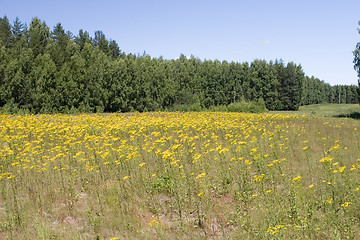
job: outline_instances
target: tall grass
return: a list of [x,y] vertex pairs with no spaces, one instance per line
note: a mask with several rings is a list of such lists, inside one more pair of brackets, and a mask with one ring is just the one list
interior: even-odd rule
[[360,165],[359,122],[346,119],[332,119],[300,115],[225,113],[159,113],[95,115],[0,115],[0,190],[0,238],[19,239],[204,239],[212,238],[221,239],[332,239],[359,238],[360,228]]

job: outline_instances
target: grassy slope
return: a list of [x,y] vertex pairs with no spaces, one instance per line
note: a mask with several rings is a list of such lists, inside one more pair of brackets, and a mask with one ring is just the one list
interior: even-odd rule
[[335,117],[341,115],[347,116],[355,112],[360,114],[360,105],[358,104],[315,104],[317,105],[313,105],[301,106],[298,112],[300,113],[311,114],[316,114],[318,115]]

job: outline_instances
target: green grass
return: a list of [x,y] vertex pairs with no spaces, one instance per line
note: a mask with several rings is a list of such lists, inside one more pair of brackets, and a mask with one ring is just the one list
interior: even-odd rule
[[340,117],[338,116],[347,117],[351,117],[352,112],[353,113],[359,113],[360,115],[360,105],[358,104],[315,104],[317,105],[312,105],[302,106],[299,108],[298,113],[313,114],[324,116],[335,117]]

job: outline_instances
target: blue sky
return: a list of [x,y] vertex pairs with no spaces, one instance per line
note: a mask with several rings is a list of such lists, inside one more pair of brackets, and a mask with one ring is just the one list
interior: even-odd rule
[[149,0],[89,1],[78,0],[27,1],[0,0],[0,17],[7,15],[11,22],[18,16],[21,21],[29,24],[35,16],[45,21],[51,29],[59,22],[68,30],[77,35],[80,29],[88,31],[92,36],[96,30],[101,30],[105,33],[106,37],[117,41],[121,50],[127,53],[146,53],[154,57],[162,56],[166,59],[178,58],[181,53],[187,56],[193,55],[201,59],[221,60],[240,62],[250,62],[256,59],[275,60],[276,58],[301,64],[306,75],[313,76],[333,85],[338,84],[357,84],[357,75],[353,67],[353,58],[352,51],[360,40],[360,36],[357,31],[360,18],[360,0],[244,0]]

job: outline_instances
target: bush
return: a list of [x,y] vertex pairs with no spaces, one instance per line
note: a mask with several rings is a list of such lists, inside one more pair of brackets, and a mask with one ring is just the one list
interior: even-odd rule
[[221,105],[217,106],[210,106],[209,109],[210,112],[227,112],[228,110],[227,106],[225,105]]
[[238,112],[257,113],[261,113],[269,111],[266,108],[265,103],[263,99],[259,99],[257,102],[253,101],[245,101],[235,102],[228,105],[227,108],[228,112]]
[[202,111],[202,107],[201,107],[200,103],[195,103],[191,105],[190,104],[189,111],[194,112],[198,112]]
[[169,111],[175,112],[177,111],[181,112],[185,112],[189,111],[189,106],[184,104],[174,104],[173,106],[169,108]]
[[194,103],[190,105],[188,104],[175,104],[168,110],[175,112],[175,111],[186,112],[199,112],[203,110],[203,109],[200,104],[201,103]]

